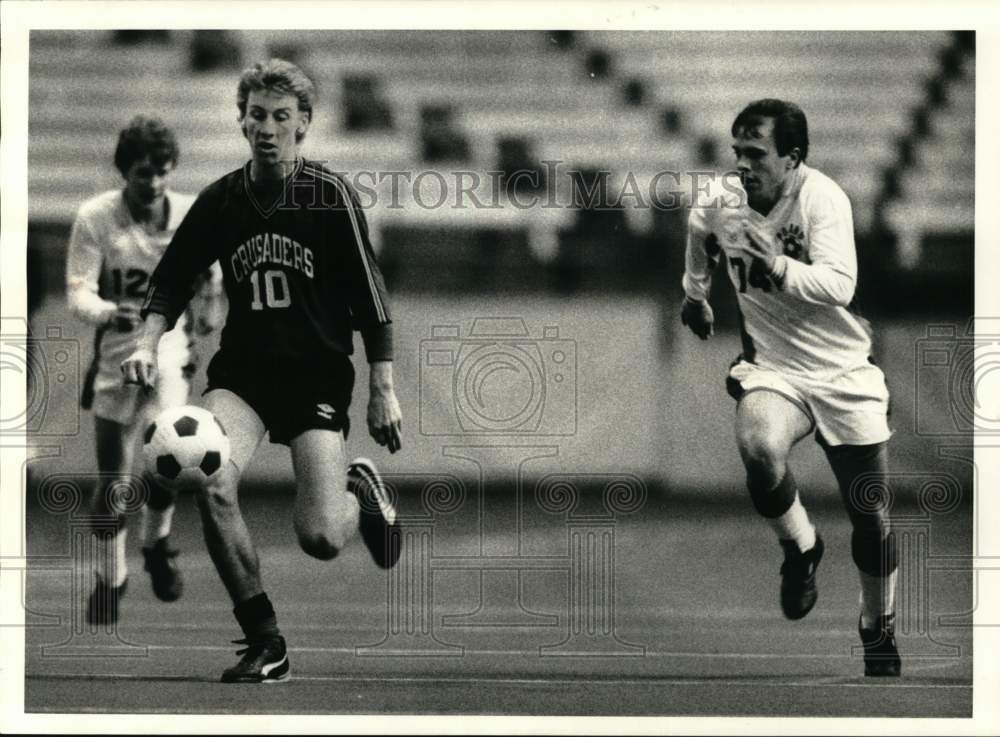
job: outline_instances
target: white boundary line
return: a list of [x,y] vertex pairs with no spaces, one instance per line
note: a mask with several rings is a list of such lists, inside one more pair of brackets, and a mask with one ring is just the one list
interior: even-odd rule
[[[524,686],[553,685],[571,686],[590,685],[617,686],[727,686],[762,687],[825,687],[913,689],[972,689],[972,684],[931,684],[888,682],[882,679],[870,681],[857,681],[861,676],[831,676],[814,678],[806,681],[790,680],[769,680],[765,677],[760,680],[736,679],[721,680],[701,677],[681,678],[674,677],[624,678],[579,678],[503,677],[479,677],[351,675],[294,675],[291,681],[351,683],[394,683],[427,685],[438,684],[468,685],[477,684]],[[157,676],[128,674],[86,674],[78,676],[57,675],[45,676],[26,674],[25,680],[54,680],[73,681],[83,679],[98,681],[188,681],[202,684],[206,680],[168,675]]]
[[[738,659],[757,660],[807,659],[815,660],[828,659],[850,659],[861,660],[861,656],[841,653],[733,653],[675,652],[653,651],[646,649],[646,658]],[[457,662],[461,659],[478,656],[539,656],[538,648],[527,650],[498,650],[476,649],[465,646],[465,653],[461,655],[443,654],[439,655],[418,653],[410,654],[403,652],[360,656],[371,662],[408,659],[415,660],[443,659]],[[288,648],[289,653],[297,654],[345,654],[354,655],[357,649],[367,649],[375,647],[377,643],[367,643],[349,647],[301,646]],[[150,651],[236,652],[237,646],[197,645],[167,645],[141,644]],[[610,661],[620,659],[613,655],[581,652],[581,655],[555,654],[540,656],[545,662],[556,663],[578,659]],[[963,659],[932,655],[904,654],[904,661],[926,660],[931,661],[941,661],[935,667],[959,664]],[[47,662],[76,659],[68,656],[40,656],[40,661]],[[643,662],[641,658],[630,656],[624,659],[630,662]],[[106,656],[111,659],[118,656]]]

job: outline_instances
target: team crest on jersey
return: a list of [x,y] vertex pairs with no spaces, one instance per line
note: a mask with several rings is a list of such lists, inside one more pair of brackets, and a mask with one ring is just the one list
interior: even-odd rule
[[805,235],[801,228],[796,223],[790,223],[778,232],[777,237],[783,248],[783,254],[799,261],[803,250]]

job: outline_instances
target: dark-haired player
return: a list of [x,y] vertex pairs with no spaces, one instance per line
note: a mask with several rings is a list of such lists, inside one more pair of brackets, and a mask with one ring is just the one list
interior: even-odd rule
[[[190,388],[183,371],[190,362],[188,315],[157,342],[160,372],[151,393],[123,382],[119,363],[137,349],[139,313],[152,272],[195,198],[169,190],[168,182],[178,160],[178,145],[173,132],[158,119],[137,115],[120,134],[113,161],[124,179],[124,187],[102,193],[82,204],[72,228],[67,257],[67,298],[72,313],[96,327],[95,352],[81,404],[94,412],[99,482],[94,490],[93,510],[99,520],[113,517],[107,495],[114,477],[131,473],[137,437],[150,418],[166,407],[186,404]],[[148,477],[149,497],[143,511],[141,536],[146,569],[151,575],[154,593],[163,601],[173,601],[181,595],[183,582],[174,560],[177,552],[168,541],[176,493],[159,487]],[[117,533],[110,537],[96,531],[95,586],[88,603],[87,618],[91,624],[108,624],[118,620],[119,600],[126,588],[125,519],[116,515]],[[212,324],[216,296],[221,294],[221,276],[216,265],[213,278],[205,283],[197,322],[203,334]]]
[[272,442],[290,446],[297,489],[293,523],[302,550],[319,559],[333,559],[358,530],[379,566],[394,566],[400,551],[393,535],[395,512],[370,461],[360,459],[346,465],[344,440],[349,428],[348,411],[354,380],[352,330],[360,330],[370,368],[369,430],[376,441],[395,453],[401,445],[401,415],[392,380],[392,334],[384,284],[371,249],[365,217],[347,183],[317,163],[303,160],[298,151],[311,123],[315,92],[310,79],[292,63],[274,59],[244,71],[236,93],[240,124],[251,151],[251,161],[205,188],[193,205],[154,273],[142,313],[145,320],[144,344],[122,367],[127,379],[149,385],[156,375],[156,359],[150,348],[182,312],[195,277],[215,258],[221,262],[229,310],[219,349],[209,365],[205,405],[221,421],[232,441],[231,465],[198,497],[208,549],[235,606],[234,613],[245,635],[239,663],[222,674],[223,682],[284,681],[291,670],[272,604],[262,587],[257,556],[237,502],[238,481],[266,431]]
[[839,185],[807,164],[808,136],[805,114],[794,104],[769,98],[751,103],[736,118],[731,128],[739,182],[726,182],[693,207],[689,221],[682,321],[704,340],[712,333],[713,315],[707,301],[713,267],[724,257],[740,306],[743,352],[731,367],[726,387],[737,402],[736,436],[753,505],[774,529],[783,548],[781,606],[789,619],[803,618],[817,601],[816,571],[823,554],[823,542],[805,511],[787,461],[792,446],[812,433],[830,461],[853,527],[852,555],[861,579],[860,634],[864,645],[866,676],[896,676],[901,669],[894,638],[894,591],[897,563],[882,492],[887,481],[888,393],[883,373],[870,359],[872,345],[869,325],[850,309],[858,276],[851,207]]

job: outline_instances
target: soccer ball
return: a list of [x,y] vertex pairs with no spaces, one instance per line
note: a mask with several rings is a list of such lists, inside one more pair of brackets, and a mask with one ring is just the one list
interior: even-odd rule
[[202,486],[217,475],[230,459],[230,442],[225,430],[214,415],[204,408],[193,406],[181,406],[166,409],[158,415],[145,431],[143,439],[143,455],[146,468],[156,481],[171,489],[193,486]]

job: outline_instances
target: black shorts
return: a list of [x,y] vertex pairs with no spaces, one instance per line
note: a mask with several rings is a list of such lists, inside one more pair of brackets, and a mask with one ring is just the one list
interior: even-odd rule
[[354,382],[354,368],[348,356],[342,354],[319,365],[297,365],[280,364],[274,359],[247,360],[228,356],[220,350],[212,359],[207,369],[207,392],[216,389],[227,389],[248,403],[260,417],[268,431],[272,443],[289,445],[291,440],[306,430],[315,429],[342,431],[346,440],[350,429],[349,410]]

